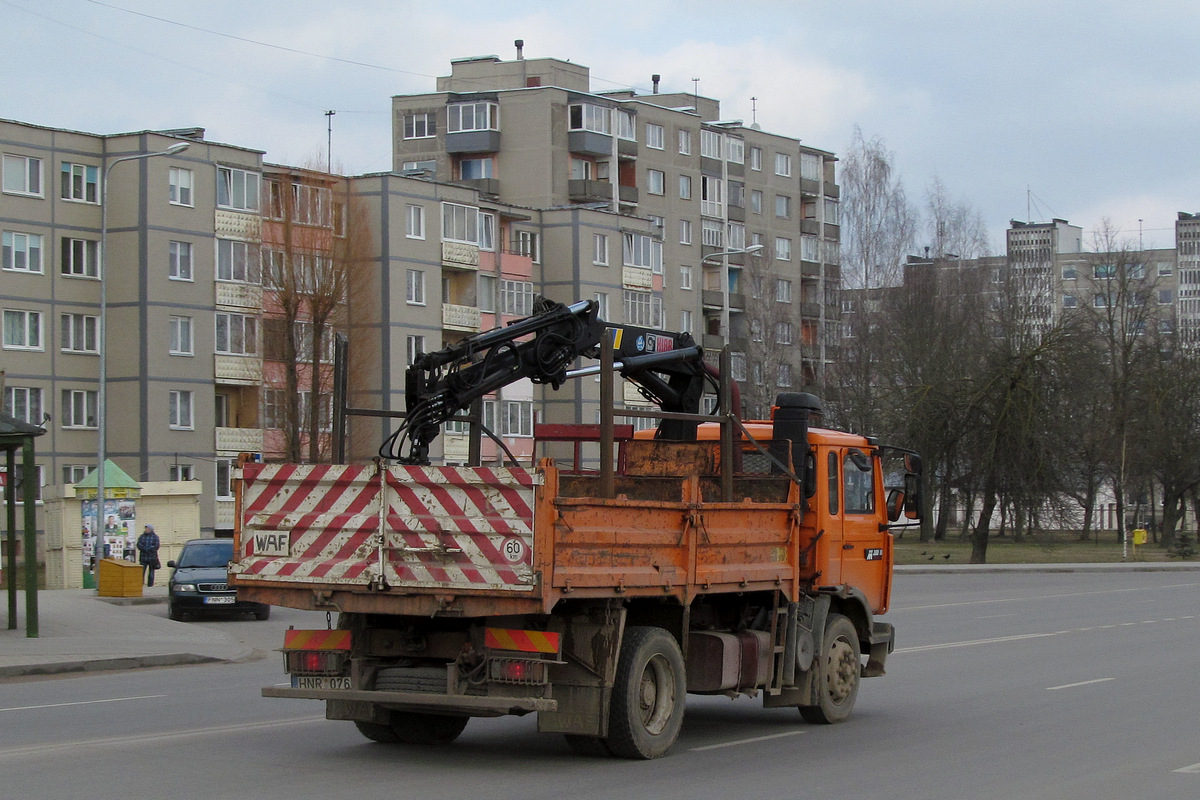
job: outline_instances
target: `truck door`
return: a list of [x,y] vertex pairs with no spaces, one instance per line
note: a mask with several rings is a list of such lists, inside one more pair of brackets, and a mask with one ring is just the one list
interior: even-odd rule
[[878,460],[868,451],[854,447],[840,448],[840,462],[842,477],[842,582],[860,589],[865,594],[873,609],[879,611],[885,595],[891,559],[890,548],[890,534],[881,528],[882,515],[880,505],[882,500],[878,495]]
[[823,574],[819,582],[823,585],[837,585],[841,583],[843,534],[843,526],[841,496],[842,481],[840,468],[841,452],[838,448],[832,448],[826,452],[824,460],[824,479],[821,483],[824,502],[825,517],[820,524],[823,534],[818,543],[818,554],[819,568]]

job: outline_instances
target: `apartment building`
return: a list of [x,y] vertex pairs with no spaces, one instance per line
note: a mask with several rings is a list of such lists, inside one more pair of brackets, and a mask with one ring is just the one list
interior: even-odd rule
[[[818,383],[836,355],[839,273],[839,208],[834,155],[738,121],[722,121],[718,100],[685,93],[659,93],[657,75],[652,93],[592,91],[588,67],[552,58],[525,59],[519,54],[512,62],[491,56],[453,61],[450,75],[437,79],[436,92],[393,97],[394,168],[403,175],[423,175],[477,189],[484,198],[531,209],[542,228],[504,244],[538,262],[543,278],[536,291],[561,302],[595,298],[609,321],[689,332],[712,353],[730,344],[737,377],[769,392]],[[553,421],[591,421],[597,411],[594,388],[547,396],[545,414]],[[645,402],[632,390],[625,400],[631,407]],[[779,362],[762,370],[768,356]]]

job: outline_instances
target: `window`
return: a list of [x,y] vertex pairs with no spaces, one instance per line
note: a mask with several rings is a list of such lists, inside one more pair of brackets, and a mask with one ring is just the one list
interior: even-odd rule
[[593,298],[597,305],[597,317],[602,320],[608,320],[608,293],[594,293]]
[[68,485],[74,485],[80,482],[92,471],[92,467],[88,465],[74,464],[63,464],[62,469],[63,484]]
[[258,355],[257,329],[257,318],[236,313],[218,312],[215,315],[215,348],[217,353],[235,355]]
[[42,316],[40,312],[6,309],[3,313],[3,347],[7,349],[28,350],[42,350]]
[[418,357],[425,352],[425,337],[422,335],[410,335],[406,337],[406,352],[407,358],[406,365],[411,366],[415,364]]
[[1127,278],[1135,280],[1144,280],[1146,273],[1146,266],[1143,262],[1142,264],[1131,264],[1127,265],[1125,270]]
[[193,196],[194,176],[192,170],[178,167],[169,167],[169,203],[187,206],[193,206]]
[[618,138],[632,141],[636,141],[635,118],[633,113],[629,111],[619,109],[615,112],[616,122],[616,134]]
[[256,284],[260,283],[259,257],[250,243],[226,239],[217,239],[217,280]]
[[402,172],[409,174],[417,174],[431,178],[436,178],[437,164],[436,160],[422,160],[420,161],[410,161],[402,162]]
[[193,407],[193,392],[184,390],[169,390],[169,428],[180,430],[189,430],[194,428]]
[[593,264],[607,266],[608,264],[608,236],[603,234],[593,234]]
[[793,343],[793,326],[791,322],[784,321],[776,323],[776,344],[789,345]]
[[1093,302],[1094,308],[1106,308],[1112,306],[1111,299],[1108,295],[1101,293],[1094,295]]
[[653,313],[651,299],[652,295],[649,291],[623,290],[624,322],[628,324],[648,327],[653,325]]
[[801,235],[801,260],[814,262],[819,261],[819,241],[817,237],[812,235]]
[[4,398],[4,412],[17,419],[28,424],[40,426],[43,420],[42,393],[41,388],[12,386],[6,388]]
[[665,192],[665,174],[662,170],[650,169],[647,172],[647,190],[649,194],[658,195],[663,195]]
[[690,131],[681,129],[677,131],[678,139],[678,153],[685,155],[691,155],[692,151],[692,136]]
[[840,225],[840,203],[835,199],[826,197],[824,200],[824,212],[825,214],[824,223],[831,225]]
[[501,435],[511,437],[531,437],[533,424],[533,404],[531,400],[505,400],[501,402],[502,426]]
[[168,467],[168,481],[190,481],[195,479],[194,474],[194,466],[190,464],[173,464]]
[[685,290],[691,290],[693,287],[693,266],[684,265],[680,267],[680,277],[679,288]]
[[593,180],[595,175],[595,163],[592,161],[573,157],[570,162],[571,174],[570,176],[571,180]]
[[480,311],[488,313],[494,313],[496,309],[496,295],[498,279],[494,276],[481,274],[478,277],[478,304]]
[[691,220],[681,219],[679,223],[679,236],[680,244],[688,245],[692,244],[692,224]]
[[775,174],[784,177],[790,177],[792,173],[792,160],[790,155],[783,153],[775,153]]
[[843,500],[846,514],[869,514],[874,513],[874,474],[873,469],[874,459],[865,459],[866,469],[861,469],[855,462],[849,453],[844,457],[842,466],[843,476]]
[[679,175],[679,195],[680,199],[690,200],[692,197],[692,178],[688,175]]
[[1157,262],[1157,274],[1161,277],[1168,277],[1172,276],[1174,269],[1174,265],[1170,262]]
[[800,155],[800,166],[801,172],[800,177],[803,179],[817,181],[821,180],[823,161],[820,155],[812,153],[802,152]]
[[496,238],[496,214],[480,212],[479,217],[479,246],[481,250],[488,251],[494,251]]
[[753,213],[760,214],[762,213],[763,192],[760,190],[752,190],[750,196],[750,208]]
[[776,195],[775,202],[775,215],[780,218],[790,218],[791,212],[791,197],[784,195]]
[[1173,292],[1169,288],[1164,290],[1159,290],[1158,295],[1158,303],[1161,305],[1169,305],[1173,303]]
[[463,158],[459,163],[460,180],[466,180],[487,179],[495,177],[494,172],[494,162],[492,158]]
[[295,222],[306,225],[318,225],[332,228],[332,192],[328,187],[311,185],[294,181],[291,186],[292,196],[292,217]]
[[775,242],[775,256],[777,260],[786,261],[790,261],[791,257],[791,239],[783,237],[776,237]]
[[425,305],[425,276],[423,270],[408,269],[406,272],[406,303],[413,305]]
[[1098,264],[1093,266],[1093,279],[1101,280],[1112,279],[1116,277],[1116,266],[1113,264]]
[[763,341],[763,337],[762,333],[763,327],[762,321],[758,319],[750,319],[750,332],[752,341],[758,343]]
[[193,345],[192,318],[187,316],[179,316],[171,315],[169,319],[169,355],[193,355]]
[[234,499],[231,479],[232,475],[232,459],[216,459],[216,478],[215,495],[217,499],[230,501]]
[[528,316],[532,313],[533,299],[533,287],[531,282],[501,279],[500,284],[500,310],[502,314],[518,316]]
[[701,175],[701,211],[702,215],[725,218],[723,184],[721,179],[705,175]]
[[724,225],[720,222],[714,220],[704,219],[702,222],[702,244],[706,246],[719,248],[724,246]]
[[727,246],[729,250],[745,250],[745,235],[746,231],[744,223],[729,223]]
[[[655,261],[654,254],[654,240],[649,235],[627,232],[623,235],[623,265],[646,268],[652,268]],[[661,242],[659,246],[659,261],[661,264]]]
[[752,170],[758,171],[762,171],[763,157],[762,159],[763,152],[761,148],[757,147],[750,147],[750,166]]
[[99,168],[95,166],[63,162],[61,166],[61,199],[91,203],[99,203]]
[[693,313],[691,310],[681,310],[680,315],[680,332],[692,332]]
[[705,129],[701,129],[701,155],[704,157],[718,159],[722,158],[722,136],[717,132]]
[[792,300],[792,281],[784,279],[776,279],[775,286],[775,298],[776,302],[785,303],[790,303]]
[[477,102],[473,103],[461,103],[447,105],[447,115],[448,119],[447,132],[452,133],[491,130],[499,130],[499,123],[498,104],[493,102]]
[[43,248],[43,235],[8,231],[4,231],[2,237],[2,265],[4,270],[42,274],[43,270],[42,252]]
[[188,242],[173,241],[169,242],[169,278],[173,280],[193,281],[192,260],[192,244]]
[[97,339],[98,323],[98,317],[80,314],[62,314],[61,319],[61,348],[63,352],[88,353],[98,353]]
[[743,139],[731,136],[726,139],[727,147],[727,160],[732,163],[739,164],[744,164],[745,147],[745,143]]
[[663,126],[652,123],[646,123],[646,144],[648,148],[661,150],[664,149],[664,130]]
[[70,238],[63,237],[62,242],[62,258],[60,268],[61,274],[66,276],[87,277],[95,278],[99,277],[99,242],[94,240]]
[[40,197],[43,195],[42,184],[42,160],[38,158],[5,154],[3,158],[3,193],[18,194]]
[[1077,271],[1075,265],[1064,265],[1062,269],[1062,276],[1063,280],[1075,280],[1077,276]]
[[93,390],[62,390],[62,427],[67,429],[74,428],[97,428],[97,392]]
[[404,130],[403,139],[431,138],[436,136],[436,114],[427,112],[404,114]]
[[231,167],[218,167],[217,194],[217,205],[220,207],[246,211],[258,211],[259,205],[260,177],[258,173]]
[[574,131],[585,130],[605,134],[611,134],[610,119],[610,108],[588,104],[576,104],[569,107],[569,130]]
[[540,263],[540,237],[538,233],[530,231],[516,231],[516,252],[522,255],[528,256],[534,263]]
[[478,218],[478,208],[451,203],[442,203],[443,215],[442,234],[443,240],[474,244],[478,244],[479,225]]
[[[15,493],[15,502],[22,505],[24,501],[24,465],[17,462],[14,466],[14,473],[12,477],[12,483]],[[34,470],[35,477],[34,490],[34,499],[37,503],[42,501],[42,488],[45,484],[42,465],[35,465]],[[4,474],[5,469],[0,466],[0,474]]]
[[406,234],[407,238],[418,239],[425,239],[425,211],[424,207],[420,205],[408,204],[406,207]]
[[779,364],[777,372],[777,386],[783,388],[792,386],[791,364]]

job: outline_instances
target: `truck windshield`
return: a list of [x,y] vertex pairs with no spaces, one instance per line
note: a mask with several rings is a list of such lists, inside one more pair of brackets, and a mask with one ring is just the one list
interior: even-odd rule
[[233,552],[232,541],[214,541],[210,543],[193,544],[185,547],[177,565],[182,568],[224,567],[232,560]]

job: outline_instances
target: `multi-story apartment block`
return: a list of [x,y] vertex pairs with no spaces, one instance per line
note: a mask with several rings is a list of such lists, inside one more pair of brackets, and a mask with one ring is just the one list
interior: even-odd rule
[[[687,331],[711,351],[730,344],[739,378],[762,384],[767,391],[819,381],[836,353],[839,273],[839,207],[833,155],[735,121],[721,121],[719,101],[686,93],[659,93],[656,75],[653,93],[593,92],[587,67],[554,59],[525,59],[505,62],[494,56],[454,61],[450,75],[438,79],[435,93],[393,97],[394,167],[403,174],[423,175],[476,188],[486,197],[529,209],[541,224],[541,240],[520,238],[503,246],[530,254],[542,265],[539,292],[563,302],[596,297],[610,321]],[[553,398],[545,410],[550,419],[592,421],[595,394]],[[779,360],[766,375],[756,344]],[[632,392],[626,401],[634,406],[641,400]]]

